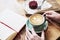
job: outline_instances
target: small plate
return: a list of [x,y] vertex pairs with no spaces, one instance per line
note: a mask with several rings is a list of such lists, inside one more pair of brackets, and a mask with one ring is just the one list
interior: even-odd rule
[[31,1],[25,1],[23,5],[24,10],[28,13],[26,14],[33,14],[39,11],[48,9],[52,7],[52,6],[49,2],[45,1],[42,6],[40,5],[43,3],[41,2],[44,0],[36,0],[38,4],[38,8],[39,7],[41,6],[41,7],[42,8],[40,9],[34,9],[34,10],[29,8],[29,2]]
[[[30,31],[32,31],[30,30],[34,27],[29,23],[29,20],[27,20],[26,24],[26,28],[27,26]],[[46,30],[48,26],[48,22],[47,20],[45,24],[46,26],[45,25],[44,30]],[[35,31],[36,33],[40,33],[42,31]]]

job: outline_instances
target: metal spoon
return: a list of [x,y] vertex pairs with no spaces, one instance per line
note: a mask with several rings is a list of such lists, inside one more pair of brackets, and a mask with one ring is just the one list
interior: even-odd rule
[[36,9],[41,9],[42,5],[44,4],[45,0],[43,0],[42,4]]

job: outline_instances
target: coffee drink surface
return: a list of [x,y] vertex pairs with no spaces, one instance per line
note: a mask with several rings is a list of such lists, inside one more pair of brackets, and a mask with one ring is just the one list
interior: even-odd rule
[[34,15],[30,16],[30,23],[34,25],[40,25],[44,23],[44,16],[43,16],[40,14],[32,14]]

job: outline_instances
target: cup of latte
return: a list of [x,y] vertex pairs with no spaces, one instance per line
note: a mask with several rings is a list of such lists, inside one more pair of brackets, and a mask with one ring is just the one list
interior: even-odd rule
[[47,25],[47,24],[46,20],[44,16],[40,14],[33,14],[33,16],[32,14],[26,24],[30,31],[33,27],[36,32],[37,33],[41,32],[41,31],[46,29]]

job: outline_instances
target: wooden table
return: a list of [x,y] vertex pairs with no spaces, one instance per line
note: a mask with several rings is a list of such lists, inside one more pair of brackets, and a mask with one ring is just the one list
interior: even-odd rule
[[56,23],[50,20],[48,26],[47,30],[45,32],[45,36],[46,38],[44,39],[49,40],[57,40],[59,37],[59,40],[60,40],[59,36],[60,38],[60,23],[58,26],[58,23]]
[[[45,32],[45,34],[46,38],[44,39],[49,40],[56,40],[60,35],[60,27],[59,29],[60,25],[58,26],[55,22],[51,21],[50,20],[48,27],[48,28]],[[58,11],[60,10],[60,4],[57,3],[56,0],[46,0],[54,6],[49,9],[41,11],[41,12],[49,10],[53,10]],[[14,39],[15,40],[25,40],[25,38],[24,38],[26,33],[25,29],[25,25],[24,27],[17,35]],[[23,0],[18,0],[18,2],[24,2],[24,0],[22,1]]]

